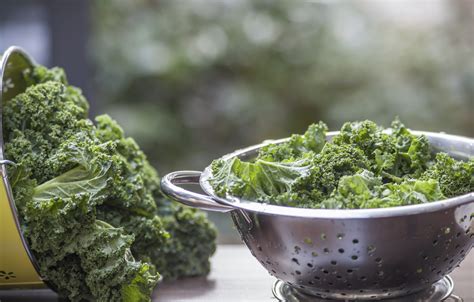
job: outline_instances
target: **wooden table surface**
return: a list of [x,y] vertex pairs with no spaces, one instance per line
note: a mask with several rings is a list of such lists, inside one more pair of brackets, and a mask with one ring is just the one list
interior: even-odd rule
[[[212,259],[212,273],[206,278],[193,278],[163,283],[158,286],[153,295],[153,302],[255,302],[276,301],[271,292],[271,287],[275,279],[271,277],[243,245],[219,245],[216,254]],[[461,266],[451,273],[455,283],[454,293],[463,298],[465,302],[474,302],[474,253],[470,253]],[[51,290],[39,290],[11,291],[0,291],[0,302],[45,302],[60,301]]]

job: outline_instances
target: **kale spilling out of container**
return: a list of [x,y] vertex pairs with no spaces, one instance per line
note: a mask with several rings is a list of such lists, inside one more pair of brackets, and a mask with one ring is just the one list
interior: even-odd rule
[[20,216],[22,230],[38,263],[41,275],[63,296],[73,301],[149,301],[152,290],[161,276],[169,279],[207,274],[210,268],[209,258],[215,250],[215,229],[202,213],[165,199],[160,192],[158,174],[148,161],[133,139],[125,137],[121,128],[107,115],[97,116],[95,124],[87,118],[88,104],[79,89],[68,85],[64,72],[57,68],[49,70],[43,67],[37,67],[29,74],[25,75],[30,85],[27,90],[4,104],[3,119],[6,158],[17,164],[8,170],[14,197]]
[[372,121],[352,122],[345,123],[339,133],[330,141],[326,141],[327,126],[322,122],[311,125],[304,135],[292,135],[288,141],[280,144],[269,144],[259,150],[258,155],[254,160],[245,162],[235,157],[229,160],[219,159],[212,162],[212,175],[210,183],[218,196],[235,196],[250,200],[279,205],[307,208],[338,209],[380,208],[424,203],[461,195],[474,191],[474,157],[470,158],[466,161],[456,160],[445,153],[434,153],[426,137],[413,135],[400,121],[394,120],[389,133]]

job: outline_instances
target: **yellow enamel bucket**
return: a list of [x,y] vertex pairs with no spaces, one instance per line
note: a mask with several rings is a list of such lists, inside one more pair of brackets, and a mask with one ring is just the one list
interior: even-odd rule
[[[6,164],[14,164],[4,158],[4,147],[2,125],[2,118],[0,114],[0,173],[2,178],[0,182],[0,289],[13,288],[34,288],[46,286],[40,275],[34,258],[20,229],[19,219],[10,186],[6,169]],[[26,84],[24,78],[24,72],[30,69],[34,66],[34,62],[27,53],[18,47],[12,46],[3,55],[0,62],[0,111],[3,104],[26,89]]]

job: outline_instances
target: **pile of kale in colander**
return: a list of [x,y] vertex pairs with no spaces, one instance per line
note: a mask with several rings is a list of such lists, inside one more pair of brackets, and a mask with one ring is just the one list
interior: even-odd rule
[[321,122],[311,125],[304,135],[292,135],[288,141],[280,144],[270,144],[260,149],[256,158],[249,162],[234,158],[229,160],[219,159],[212,162],[212,176],[209,182],[218,196],[234,196],[249,200],[278,205],[306,208],[339,209],[381,208],[425,203],[461,195],[474,191],[474,158],[470,157],[467,161],[456,160],[445,153],[434,153],[426,136],[413,135],[399,120],[395,120],[388,131],[371,121],[353,122],[345,123],[338,134],[331,141],[326,141],[327,126]]
[[209,258],[215,251],[216,230],[202,212],[181,205],[165,198],[160,190],[158,174],[134,140],[126,136],[120,126],[107,115],[97,116],[94,122],[88,118],[89,105],[79,89],[68,84],[63,70],[58,68],[49,69],[39,66],[24,75],[30,86],[25,91],[3,104],[3,124],[5,144],[5,157],[17,164],[8,168],[8,174],[19,215],[22,231],[35,258],[42,278],[63,297],[71,301],[88,301],[107,302],[111,301],[134,302],[150,301],[152,292],[161,275],[166,279],[208,274],[210,267]]

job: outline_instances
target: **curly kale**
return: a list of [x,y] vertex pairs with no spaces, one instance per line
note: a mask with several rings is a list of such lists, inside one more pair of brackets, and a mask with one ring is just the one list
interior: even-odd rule
[[474,158],[470,158],[467,162],[456,160],[445,153],[438,153],[431,167],[427,170],[425,172],[422,177],[424,179],[432,179],[437,180],[441,188],[441,190],[446,197],[453,197],[465,194],[474,191]]
[[[104,142],[114,142],[121,157],[129,165],[126,170],[132,173],[125,177],[127,183],[122,185],[129,200],[134,200],[142,206],[148,204],[149,209],[139,209],[135,206],[129,206],[123,202],[124,199],[114,197],[104,203],[104,207],[99,208],[98,214],[113,225],[119,225],[129,232],[135,235],[137,239],[132,246],[132,251],[138,258],[153,263],[165,279],[206,275],[210,269],[209,257],[214,253],[215,249],[216,230],[202,212],[184,207],[174,202],[164,199],[160,190],[158,175],[148,162],[145,155],[139,148],[133,139],[124,137],[123,131],[117,123],[107,116],[100,116],[95,119],[97,123],[96,132],[97,136]],[[131,184],[137,184],[137,188],[146,188],[143,192],[139,190],[134,190],[135,194],[130,194]],[[163,227],[167,231],[166,240],[161,240]]]
[[133,139],[125,137],[121,128],[107,115],[96,117],[96,124],[87,119],[88,104],[79,89],[69,86],[62,70],[39,67],[25,75],[30,84],[25,92],[8,101],[3,107],[3,120],[6,157],[17,164],[8,171],[16,205],[19,211],[22,230],[38,263],[41,275],[63,296],[73,301],[149,301],[153,289],[161,275],[173,278],[206,274],[209,270],[209,258],[215,250],[215,230],[202,213],[182,208],[167,200],[165,206],[159,186],[159,176]]
[[167,241],[161,250],[161,253],[152,258],[153,262],[166,279],[174,279],[185,276],[190,277],[209,274],[210,268],[209,256],[213,254],[216,250],[215,239],[217,234],[215,229],[211,223],[207,220],[204,213],[195,209],[185,207],[175,202],[162,198],[158,199],[158,214],[161,218],[165,228],[170,234],[171,240]]
[[345,123],[338,134],[333,137],[331,141],[326,141],[327,126],[321,122],[311,125],[304,135],[293,135],[285,142],[278,144],[271,143],[260,149],[256,159],[247,162],[236,158],[215,160],[212,164],[212,176],[209,182],[218,196],[235,196],[250,200],[294,207],[338,209],[379,208],[425,203],[459,195],[474,191],[474,158],[466,162],[456,160],[444,153],[433,154],[428,139],[422,135],[418,136],[411,133],[399,120],[395,120],[390,129],[384,129],[371,121],[353,122]]
[[326,142],[326,132],[328,129],[324,123],[320,122],[319,123],[310,125],[307,131],[302,135],[296,134],[292,135],[288,141],[278,145],[272,144],[267,145],[261,148],[259,155],[260,158],[269,161],[282,161],[285,159],[297,158],[310,151],[318,153],[322,150]]

